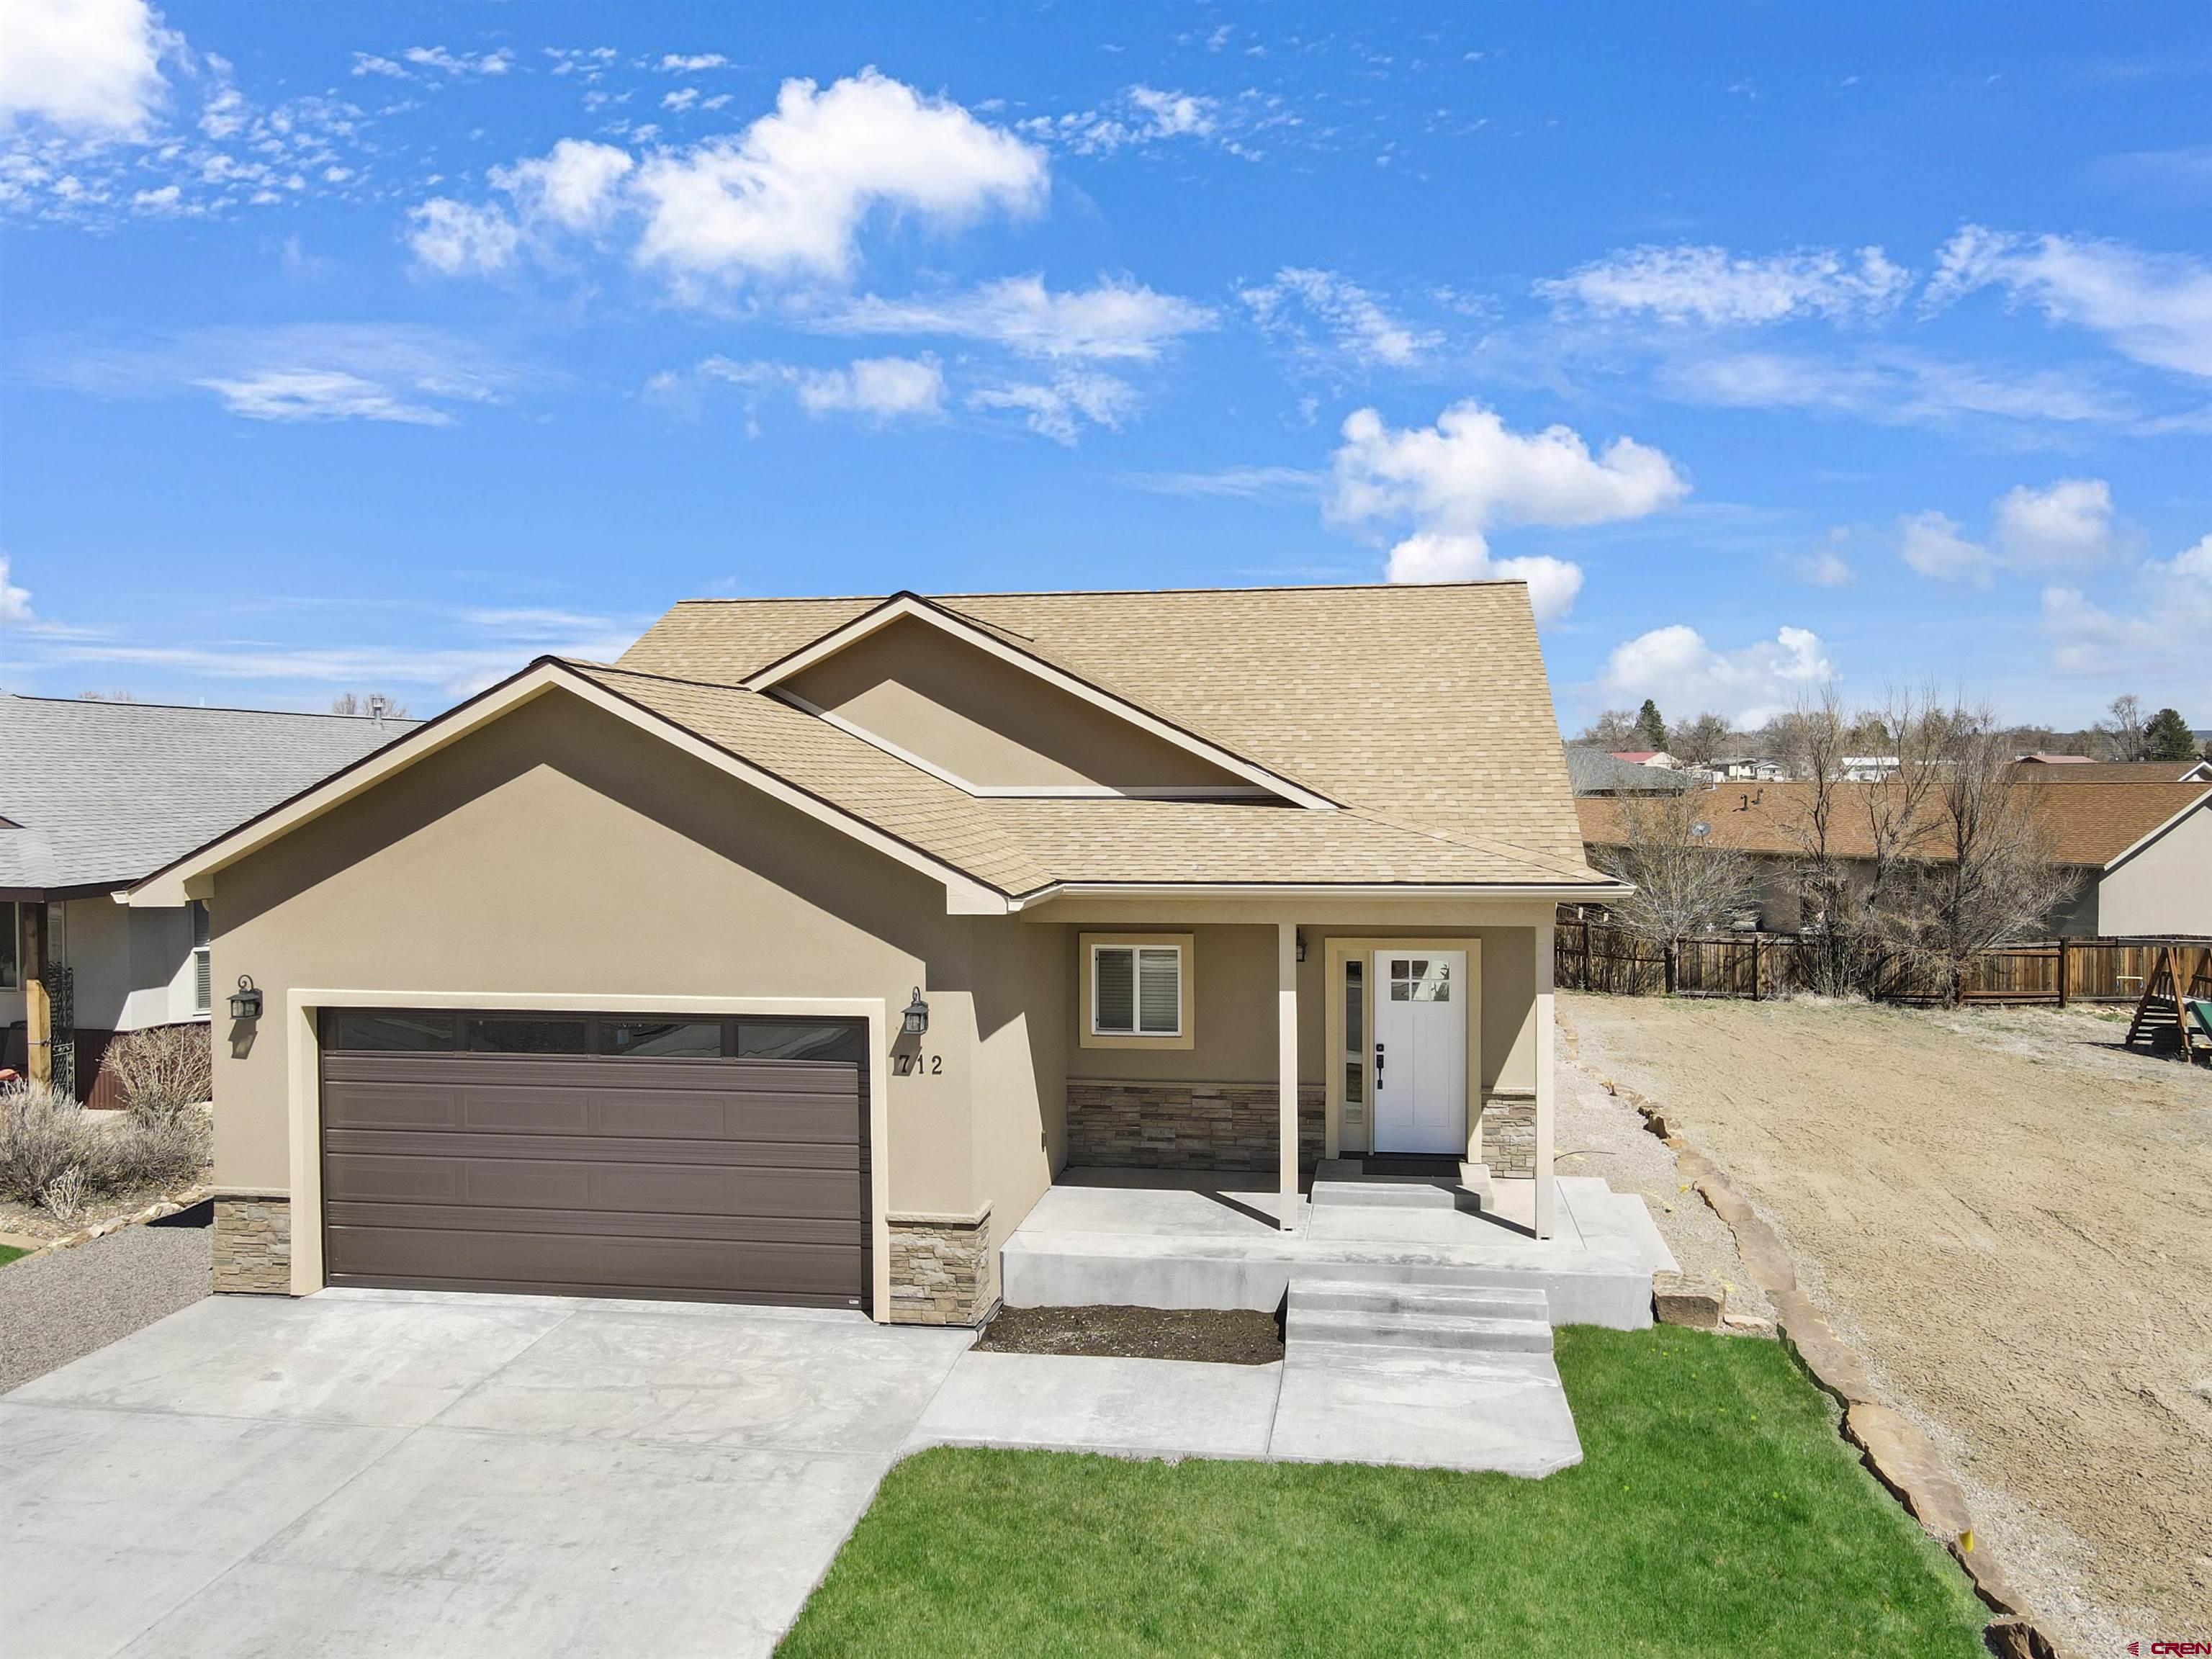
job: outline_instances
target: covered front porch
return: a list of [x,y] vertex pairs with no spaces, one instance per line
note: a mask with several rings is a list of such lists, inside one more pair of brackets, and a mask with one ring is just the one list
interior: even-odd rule
[[1263,1194],[1272,1231],[1297,1235],[1314,1226],[1316,1206],[1306,1200],[1316,1171],[1384,1174],[1392,1158],[1419,1158],[1410,1168],[1448,1177],[1476,1203],[1486,1233],[1540,1243],[1562,1234],[1561,1200],[1553,1173],[1553,911],[1549,899],[1332,895],[1289,909],[1279,893],[1139,903],[1133,897],[1042,906],[1025,921],[1062,923],[1071,945],[1062,1118],[1051,1147],[1057,1185],[1039,1212],[1058,1208],[1057,1187],[1106,1190]]

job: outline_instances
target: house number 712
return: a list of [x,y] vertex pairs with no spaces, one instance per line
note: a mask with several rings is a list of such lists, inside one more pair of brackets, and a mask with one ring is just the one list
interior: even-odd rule
[[931,1055],[901,1054],[893,1055],[895,1074],[900,1076],[920,1074],[942,1075],[942,1056],[939,1054]]

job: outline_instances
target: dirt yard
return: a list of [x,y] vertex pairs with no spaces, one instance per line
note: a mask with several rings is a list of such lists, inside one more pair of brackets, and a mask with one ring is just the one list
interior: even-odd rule
[[2212,1623],[2212,1073],[2119,1048],[2125,1021],[2098,1013],[2038,1010],[1926,1012],[1809,1000],[1763,1004],[1561,995],[1561,1016],[1576,1037],[1574,1063],[1643,1091],[1728,1172],[1790,1243],[1808,1291],[1905,1409],[1942,1445],[1967,1486],[1979,1526],[2053,1625],[2090,1651],[2116,1651],[2125,1639],[2201,1636]]

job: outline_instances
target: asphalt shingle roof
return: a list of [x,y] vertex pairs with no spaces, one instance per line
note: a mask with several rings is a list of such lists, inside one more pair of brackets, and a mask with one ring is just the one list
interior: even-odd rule
[[[1057,880],[1589,883],[1565,766],[1525,587],[1516,582],[1459,585],[930,596],[932,600],[1161,716],[1345,805],[1341,814],[1231,803],[975,799],[944,786],[964,807],[961,834],[989,833],[1014,864],[1024,860]],[[620,659],[620,669],[727,688],[877,607],[878,597],[830,599],[693,601],[678,605]],[[869,784],[846,803],[858,815],[892,829]],[[778,770],[774,760],[733,743],[733,750]],[[908,811],[903,791],[889,811]]]
[[21,827],[0,830],[0,888],[59,889],[135,881],[411,730],[418,722],[352,717],[32,697],[0,693],[0,817]]

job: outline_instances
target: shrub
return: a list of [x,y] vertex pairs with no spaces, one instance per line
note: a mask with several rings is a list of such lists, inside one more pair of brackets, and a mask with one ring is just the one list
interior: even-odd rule
[[205,1110],[184,1107],[165,1111],[134,1109],[125,1115],[92,1115],[51,1086],[36,1084],[0,1096],[0,1195],[45,1207],[64,1219],[91,1197],[132,1188],[190,1182],[205,1168],[211,1141],[211,1122]]
[[33,1084],[0,1096],[0,1194],[27,1203],[39,1204],[51,1183],[71,1169],[88,1169],[95,1157],[94,1146],[99,1132],[82,1109],[49,1085]]
[[134,1112],[167,1115],[211,1098],[210,1027],[190,1024],[143,1029],[118,1036],[107,1046],[101,1062],[103,1069],[113,1072],[126,1103]]

